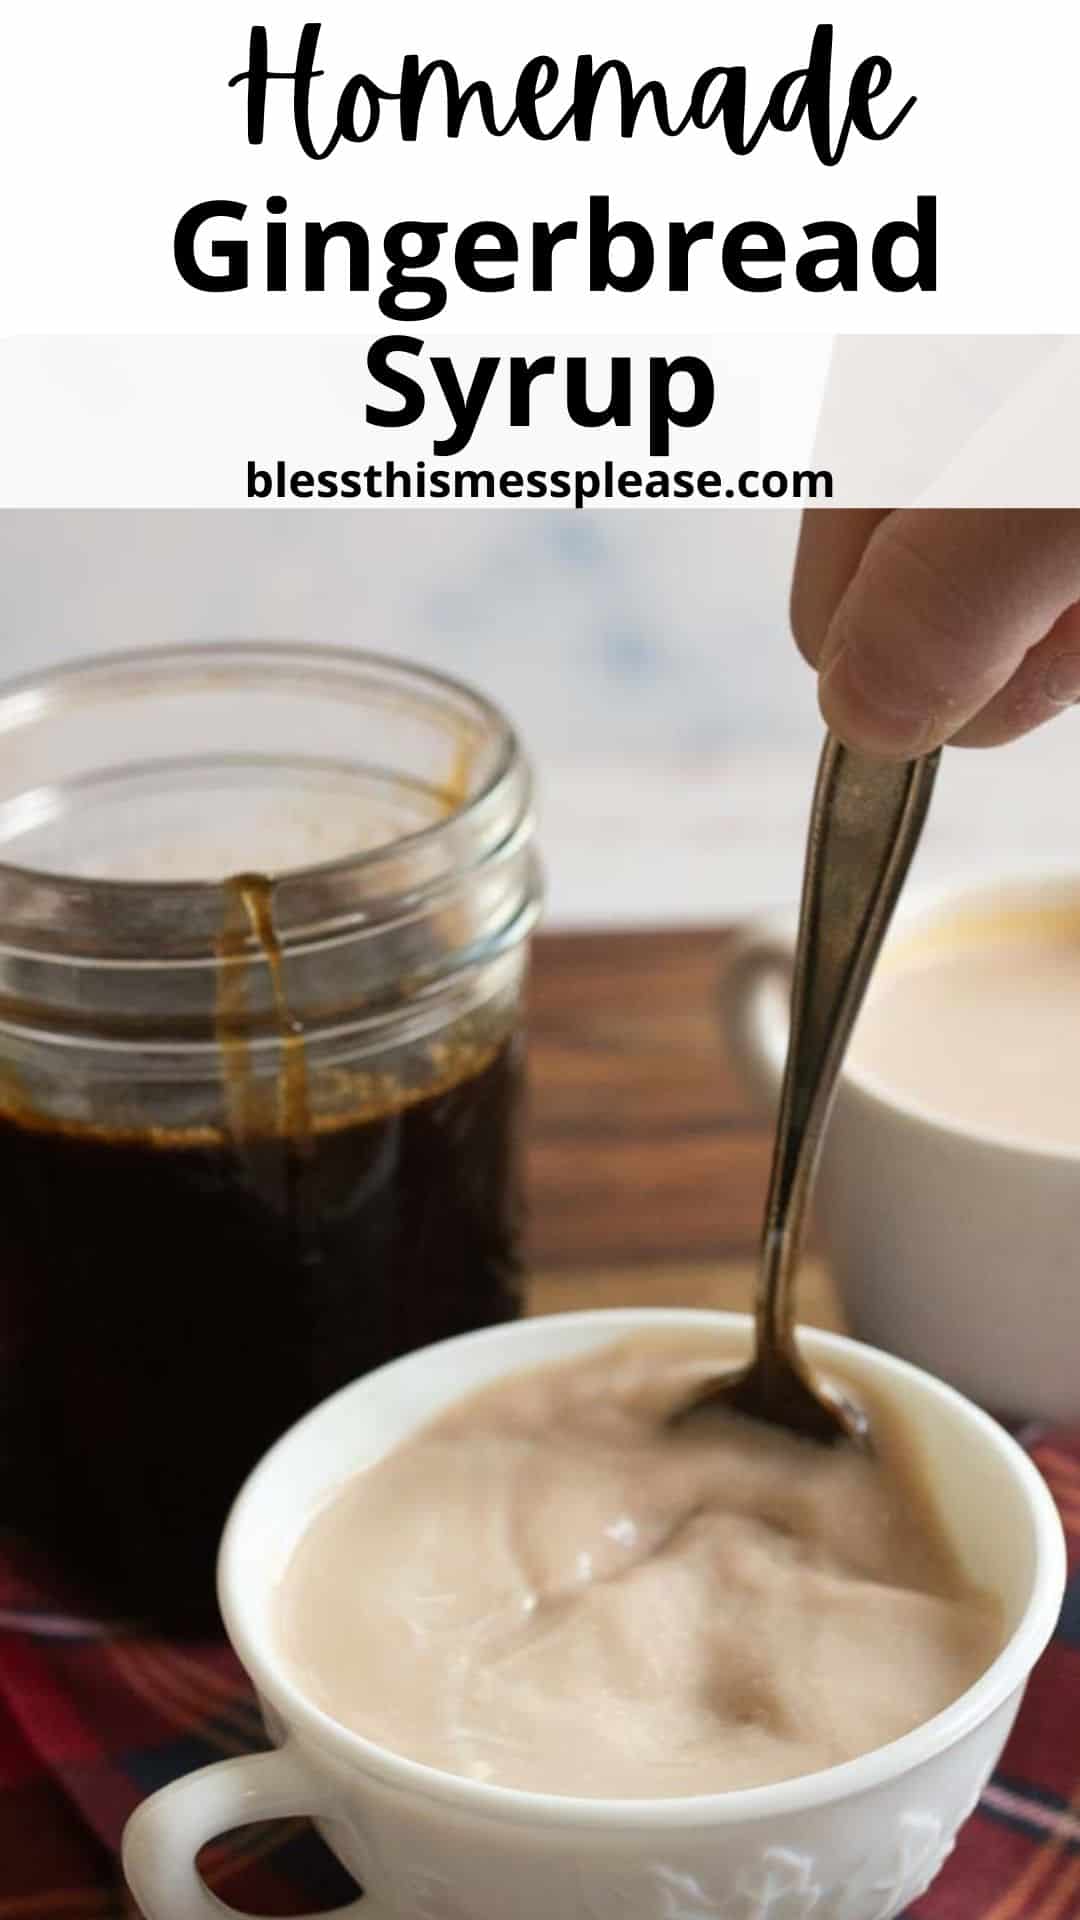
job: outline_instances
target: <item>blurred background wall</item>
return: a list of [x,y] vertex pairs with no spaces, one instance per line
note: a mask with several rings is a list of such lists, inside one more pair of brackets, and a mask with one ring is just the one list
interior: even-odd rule
[[[786,602],[797,520],[786,512],[560,514],[445,510],[432,512],[0,513],[0,645],[4,675],[22,674],[80,654],[197,637],[303,638],[407,654],[472,679],[508,707],[539,765],[550,924],[691,923],[731,918],[790,898],[797,886],[803,829],[820,733],[812,682],[787,633]],[[1080,713],[1023,743],[991,754],[951,754],[939,782],[934,819],[920,862],[924,879],[1036,853],[1080,860]]]

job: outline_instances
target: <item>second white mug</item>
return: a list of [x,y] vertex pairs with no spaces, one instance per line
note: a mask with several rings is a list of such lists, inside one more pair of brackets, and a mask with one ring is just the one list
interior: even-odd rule
[[[849,1064],[843,1074],[823,1153],[815,1203],[825,1251],[854,1334],[940,1375],[1001,1415],[1064,1421],[1080,1418],[1080,1153],[961,1127],[939,1117]],[[787,1002],[795,929],[793,914],[763,919],[748,928],[733,953],[721,992],[729,1038],[738,1066],[763,1110],[772,1111],[780,1087],[787,1039]],[[948,938],[950,924],[1003,915],[1057,916],[1063,907],[1080,914],[1080,870],[1025,870],[948,887],[903,902],[882,958],[914,937]]]

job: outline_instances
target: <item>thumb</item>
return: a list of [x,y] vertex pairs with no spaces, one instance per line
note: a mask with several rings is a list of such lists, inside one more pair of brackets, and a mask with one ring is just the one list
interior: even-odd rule
[[1073,511],[996,510],[909,510],[890,514],[875,531],[829,625],[819,659],[821,708],[828,725],[848,743],[890,758],[923,753],[946,741],[990,703],[1067,608],[1080,598],[1080,513]]

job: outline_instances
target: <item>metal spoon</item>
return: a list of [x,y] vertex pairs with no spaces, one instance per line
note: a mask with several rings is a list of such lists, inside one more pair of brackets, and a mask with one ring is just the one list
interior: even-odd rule
[[747,1369],[711,1380],[693,1402],[674,1416],[679,1422],[716,1407],[775,1424],[817,1441],[866,1440],[868,1422],[859,1410],[809,1377],[794,1338],[794,1281],[807,1205],[824,1131],[851,1031],[925,821],[941,751],[911,762],[883,762],[855,752],[828,735],[819,766],[809,832],[792,988],[790,1038],[781,1095],[761,1249],[754,1355]]

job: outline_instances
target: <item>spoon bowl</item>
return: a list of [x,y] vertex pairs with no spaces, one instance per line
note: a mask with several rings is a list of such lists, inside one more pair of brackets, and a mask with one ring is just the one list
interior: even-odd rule
[[812,1378],[795,1348],[776,1374],[769,1376],[759,1354],[744,1369],[710,1379],[694,1399],[676,1413],[674,1423],[683,1426],[690,1418],[701,1419],[707,1414],[736,1415],[755,1420],[764,1419],[806,1439],[822,1445],[851,1444],[870,1450],[870,1424],[864,1409],[824,1381]]

